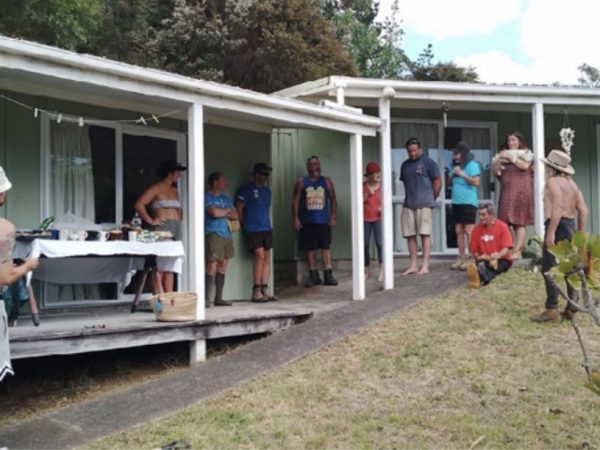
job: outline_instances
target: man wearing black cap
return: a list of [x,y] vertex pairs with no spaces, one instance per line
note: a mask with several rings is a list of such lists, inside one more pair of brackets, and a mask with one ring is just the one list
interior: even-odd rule
[[268,283],[270,271],[270,251],[272,247],[272,228],[270,218],[271,192],[266,184],[272,168],[263,162],[259,162],[254,165],[252,180],[240,188],[236,196],[236,210],[243,227],[247,246],[254,255],[253,272],[253,283],[251,301],[256,302],[273,301],[277,299],[268,293]]

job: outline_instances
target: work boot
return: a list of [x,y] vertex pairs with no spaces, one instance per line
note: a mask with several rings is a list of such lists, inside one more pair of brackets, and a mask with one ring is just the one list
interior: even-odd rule
[[232,303],[224,300],[222,299],[215,299],[214,304],[216,306],[232,306]]
[[470,288],[475,289],[479,288],[481,286],[481,282],[478,269],[476,265],[473,263],[471,263],[467,266],[466,271],[469,277],[470,284]]
[[560,315],[557,309],[546,309],[541,313],[530,316],[530,321],[541,323],[546,322],[555,321],[560,319]]
[[572,320],[574,316],[577,312],[577,310],[569,309],[571,308],[567,305],[564,310],[561,314],[562,319],[567,320]]
[[474,259],[473,259],[469,257],[465,257],[459,267],[459,270],[464,271],[466,271],[469,265],[469,264],[473,264],[475,263]]
[[317,270],[313,269],[309,270],[309,277],[305,285],[305,287],[314,287],[314,286],[322,284],[322,281]]
[[332,269],[328,269],[324,270],[324,285],[329,286],[334,286],[338,285],[338,281],[334,278],[332,273]]
[[261,303],[269,301],[268,298],[263,295],[262,291],[262,287],[260,284],[258,284],[253,285],[251,301]]
[[261,287],[261,292],[263,296],[264,297],[269,301],[278,301],[278,298],[274,295],[270,295],[268,292],[268,285],[266,284],[262,284]]
[[450,266],[451,270],[460,270],[461,266],[465,261],[466,259],[463,255],[459,255],[454,263]]

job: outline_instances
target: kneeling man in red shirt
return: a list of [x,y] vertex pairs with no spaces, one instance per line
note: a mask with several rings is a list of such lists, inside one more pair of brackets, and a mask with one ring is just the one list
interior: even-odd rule
[[475,263],[471,264],[467,267],[467,272],[469,276],[472,288],[476,288],[489,283],[499,274],[507,271],[512,266],[512,257],[511,250],[513,246],[513,242],[512,235],[506,223],[496,217],[494,209],[492,205],[487,204],[479,206],[478,211],[479,222],[474,228],[471,235],[470,252],[475,260]]

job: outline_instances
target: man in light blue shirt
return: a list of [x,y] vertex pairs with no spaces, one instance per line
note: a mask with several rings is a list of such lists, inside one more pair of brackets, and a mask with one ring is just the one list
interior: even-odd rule
[[214,282],[216,289],[214,300],[215,306],[231,306],[230,302],[223,300],[222,296],[228,262],[234,255],[232,235],[227,221],[238,217],[232,202],[224,193],[227,187],[227,183],[223,173],[215,172],[208,177],[208,190],[205,194],[205,239],[206,271],[205,284],[206,294],[205,303],[206,307],[210,307],[210,289]]

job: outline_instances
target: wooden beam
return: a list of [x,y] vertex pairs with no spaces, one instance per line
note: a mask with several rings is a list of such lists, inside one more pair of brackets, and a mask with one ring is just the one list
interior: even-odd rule
[[383,255],[384,289],[393,289],[394,285],[394,259],[393,238],[394,234],[393,225],[393,217],[394,207],[393,203],[392,182],[391,137],[391,129],[390,98],[382,96],[379,100],[379,116],[382,122],[382,126],[380,130],[379,151],[382,173],[381,187],[382,197],[382,239]]
[[364,300],[366,295],[365,290],[365,277],[364,270],[365,266],[364,253],[364,229],[363,198],[362,183],[363,177],[362,172],[363,166],[362,143],[362,136],[356,134],[350,136],[350,158],[351,162],[350,166],[352,225],[352,266],[353,288],[353,300]]
[[536,236],[544,237],[544,206],[543,202],[544,194],[545,167],[541,159],[545,156],[544,119],[544,105],[541,103],[535,103],[532,108],[532,127],[534,162],[534,212],[535,222],[534,224]]

